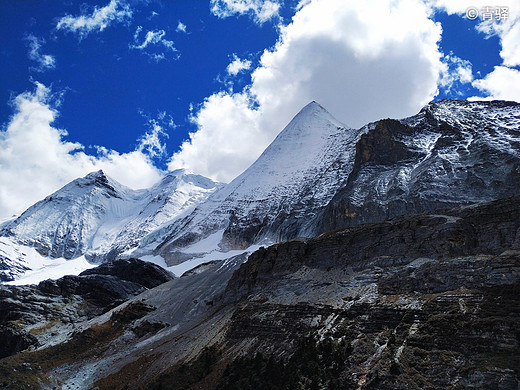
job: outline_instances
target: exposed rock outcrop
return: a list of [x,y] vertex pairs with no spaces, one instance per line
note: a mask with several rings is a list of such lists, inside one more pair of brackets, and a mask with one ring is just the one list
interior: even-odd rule
[[[227,287],[224,300],[239,302],[227,334],[228,343],[247,347],[247,352],[262,352],[261,359],[234,360],[228,367],[221,380],[229,384],[229,378],[245,387],[252,386],[251,378],[270,378],[269,363],[290,370],[283,373],[287,378],[296,375],[301,386],[309,388],[405,389],[488,388],[517,389],[520,377],[520,333],[520,310],[517,295],[520,291],[520,196],[486,204],[445,211],[436,215],[422,215],[328,233],[311,240],[288,242],[257,251],[234,274]],[[340,343],[347,343],[346,355],[329,365],[337,368],[321,375],[308,368],[302,372],[292,368],[291,354],[302,353],[299,341],[310,335],[317,346],[327,340],[338,348]],[[316,354],[314,364],[321,362]]]
[[126,259],[112,262],[84,272],[78,276],[66,276],[57,280],[46,280],[37,285],[20,286],[0,285],[0,358],[11,355],[32,346],[40,346],[61,342],[66,339],[80,323],[99,315],[137,295],[148,289],[173,279],[172,275],[157,265],[135,259]]
[[317,218],[318,232],[324,232],[339,228],[374,222],[384,221],[400,215],[408,215],[509,197],[520,194],[520,104],[513,102],[469,102],[444,100],[427,105],[419,114],[399,121],[388,119],[378,121],[367,133],[363,134],[357,144],[353,167],[346,185],[337,192],[332,200]]
[[[222,265],[212,262],[185,276],[147,291],[82,328],[66,342],[33,352],[28,351],[0,361],[0,371],[23,370],[22,361],[40,364],[44,355],[49,359],[41,372],[31,372],[32,377],[42,381],[85,388],[114,389],[232,389],[255,388],[400,389],[517,388],[520,377],[520,308],[517,301],[520,287],[520,196],[492,202],[330,232],[309,240],[287,242],[258,250],[244,263],[238,258]],[[17,385],[27,383],[22,375],[13,374]],[[95,348],[83,348],[85,336]],[[71,348],[79,351],[67,361]]]

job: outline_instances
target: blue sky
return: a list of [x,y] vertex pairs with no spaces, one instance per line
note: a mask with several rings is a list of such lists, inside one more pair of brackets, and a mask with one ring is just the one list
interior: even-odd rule
[[[200,104],[204,98],[225,87],[222,83],[226,76],[226,68],[235,54],[256,61],[263,50],[276,42],[277,32],[272,23],[254,24],[247,18],[230,18],[223,21],[211,13],[209,2],[185,0],[143,3],[132,2],[132,18],[126,17],[119,23],[113,22],[101,32],[95,30],[87,34],[55,29],[60,17],[71,15],[92,14],[93,10],[107,5],[108,1],[91,1],[82,6],[80,2],[2,0],[1,38],[12,37],[2,40],[1,82],[1,122],[6,123],[12,114],[12,107],[8,104],[12,96],[34,88],[32,79],[51,87],[55,93],[63,93],[59,117],[54,125],[68,129],[71,139],[86,146],[101,145],[124,153],[135,149],[138,139],[147,129],[149,119],[156,119],[161,111],[177,126],[175,131],[170,131],[166,142],[168,151],[173,152],[186,137],[188,130],[195,130],[188,119],[191,107]],[[41,52],[55,57],[55,67],[42,71],[28,55],[31,35],[41,41]],[[172,49],[160,43],[141,50],[129,47],[142,44],[148,31],[164,31],[163,41],[172,42]],[[238,88],[250,80],[246,73],[233,80]],[[133,37],[140,25],[142,29],[136,44]],[[184,31],[178,28],[179,22],[186,26]],[[167,168],[163,161],[157,160],[163,168]]]
[[[477,1],[419,0],[380,1],[314,0],[310,1],[246,0],[177,1],[137,0],[60,1],[56,0],[0,0],[0,196],[0,217],[14,215],[75,178],[100,168],[125,185],[137,188],[149,187],[169,170],[183,168],[226,182],[247,168],[298,111],[311,100],[317,100],[337,118],[353,128],[384,117],[399,118],[415,114],[427,102],[444,98],[520,100],[520,47],[519,7],[513,0]],[[484,20],[483,6],[490,4],[502,20]],[[481,14],[472,21],[465,16],[469,6]]]

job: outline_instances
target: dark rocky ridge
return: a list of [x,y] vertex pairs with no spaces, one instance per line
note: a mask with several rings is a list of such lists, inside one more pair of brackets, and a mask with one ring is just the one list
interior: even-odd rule
[[[269,283],[291,273],[304,266],[324,270],[335,268],[349,268],[356,272],[369,267],[382,267],[406,265],[419,258],[427,258],[433,260],[449,259],[468,256],[496,256],[507,250],[520,250],[520,197],[518,196],[478,206],[470,206],[459,209],[438,211],[439,214],[402,218],[375,224],[369,224],[362,226],[325,234],[313,239],[287,242],[258,250],[250,256],[248,262],[235,272],[227,287],[228,295],[234,299],[269,288]],[[447,285],[445,289],[456,289],[463,285]],[[461,275],[454,274],[452,278],[466,279]],[[490,276],[485,273],[479,278],[484,278]],[[407,283],[409,278],[402,282]]]
[[[258,250],[241,266],[241,261],[222,267],[218,264],[209,264],[185,276],[147,291],[65,343],[39,351],[23,353],[0,361],[0,372],[22,371],[24,361],[40,365],[44,356],[51,357],[42,371],[30,373],[46,383],[51,377],[55,384],[64,383],[82,388],[117,389],[161,389],[312,388],[399,389],[453,389],[478,388],[517,389],[520,378],[520,304],[520,195],[488,203],[404,218],[331,232],[309,240],[287,242]],[[79,348],[82,359],[66,360],[70,349],[82,342],[86,331],[96,353]],[[271,379],[281,376],[287,380],[284,385],[274,386]],[[23,376],[13,374],[16,386],[26,383]],[[122,332],[121,323],[133,333]]]
[[[227,334],[228,340],[236,345],[253,344],[249,350],[262,352],[265,359],[262,364],[249,359],[247,374],[232,362],[224,376],[248,382],[250,378],[269,374],[266,370],[273,358],[280,364],[288,364],[287,354],[300,351],[297,341],[310,334],[317,340],[346,341],[349,346],[347,357],[335,362],[341,370],[326,378],[317,378],[310,369],[300,378],[305,388],[313,388],[312,380],[330,384],[324,388],[396,389],[414,388],[421,389],[493,388],[517,389],[520,378],[520,308],[517,295],[520,291],[520,196],[486,204],[445,211],[440,215],[422,215],[328,233],[310,240],[288,242],[257,251],[235,272],[226,289],[225,300],[239,302]],[[331,386],[335,379],[340,387]]]
[[99,315],[137,295],[148,289],[173,279],[170,273],[156,265],[136,259],[126,259],[112,262],[84,272],[77,276],[66,276],[57,280],[46,280],[37,285],[20,286],[0,285],[0,359],[31,347],[47,343],[51,337],[58,337],[59,326],[68,333],[72,332],[77,324]]
[[[378,121],[372,129],[362,136],[357,144],[354,164],[347,181],[317,218],[318,233],[359,224],[384,221],[400,215],[408,215],[509,197],[520,193],[520,126],[511,126],[513,119],[520,117],[520,104],[513,102],[494,101],[490,102],[445,101],[428,104],[418,115],[398,121],[389,119]],[[425,142],[431,142],[430,148],[419,147],[418,140],[423,147]],[[488,114],[496,110],[495,117]]]

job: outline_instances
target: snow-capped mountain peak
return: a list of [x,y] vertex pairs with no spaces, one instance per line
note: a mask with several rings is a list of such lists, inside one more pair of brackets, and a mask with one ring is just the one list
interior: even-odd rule
[[[29,246],[50,257],[76,258],[84,254],[87,259],[102,261],[124,256],[134,256],[172,266],[195,266],[201,262],[219,259],[258,246],[300,237],[310,237],[335,228],[382,220],[405,214],[458,206],[518,194],[520,165],[520,112],[518,103],[441,101],[428,104],[419,114],[400,120],[384,119],[354,130],[346,127],[316,102],[311,102],[299,112],[251,166],[229,184],[224,185],[182,169],[171,172],[150,189],[136,191],[123,186],[100,171],[75,180],[29,209],[17,219],[3,225],[0,236],[7,236],[17,244]],[[7,248],[4,253],[15,253]]]
[[247,198],[246,192],[255,198],[259,195],[271,195],[274,190],[278,190],[282,187],[291,191],[280,195],[290,196],[300,184],[298,182],[310,171],[314,171],[324,164],[323,158],[327,155],[327,160],[334,157],[329,154],[334,147],[334,139],[341,138],[341,134],[356,132],[339,122],[319,104],[313,101],[303,108],[280,133],[253,164],[221,191],[215,194],[212,200],[232,195],[236,198],[239,194]]
[[82,188],[97,188],[106,191],[107,195],[119,197],[121,196],[121,193],[130,193],[134,191],[129,188],[124,186],[106,175],[102,170],[97,170],[99,171],[92,172],[86,175],[85,177],[76,179],[70,183],[77,187]]
[[167,257],[169,251],[176,251],[186,245],[190,245],[218,231],[223,231],[220,247],[224,249],[244,248],[254,243],[274,241],[296,234],[294,229],[303,231],[303,224],[296,227],[295,220],[301,218],[305,214],[311,217],[319,208],[324,207],[348,176],[339,173],[353,157],[353,147],[361,131],[348,128],[338,121],[320,105],[312,101],[299,112],[251,166],[229,184],[216,192],[184,219],[175,221],[168,228],[169,233],[167,237],[156,236],[157,241],[163,240],[159,252]]
[[97,171],[73,181],[28,209],[18,218],[2,227],[2,236],[15,236],[18,243],[35,247],[40,253],[54,257],[74,258],[83,254],[88,248],[99,227],[108,216],[113,219],[125,218],[134,212],[133,204],[142,197],[144,191],[135,191],[106,176],[102,171]]
[[298,112],[279,135],[280,136],[284,133],[290,132],[296,129],[314,128],[315,130],[319,130],[319,125],[328,122],[332,123],[340,127],[345,127],[345,125],[334,118],[334,116],[327,111],[322,105],[315,101],[311,101]]
[[90,260],[101,261],[109,255],[113,257],[138,245],[140,238],[185,211],[207,198],[207,196],[221,185],[199,175],[190,174],[183,170],[171,172],[150,189],[134,190],[119,183],[100,170],[73,181],[28,209],[18,218],[3,225],[0,235],[10,237],[14,244],[33,247],[42,255],[57,258],[71,259],[84,255]]

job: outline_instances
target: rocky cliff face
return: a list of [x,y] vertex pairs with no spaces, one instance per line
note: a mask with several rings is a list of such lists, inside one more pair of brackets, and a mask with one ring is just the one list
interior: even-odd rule
[[78,276],[69,276],[56,280],[45,280],[38,285],[26,286],[16,286],[0,285],[0,359],[30,347],[42,347],[57,344],[68,339],[82,323],[103,313],[146,290],[173,279],[172,275],[158,266],[135,259],[114,261],[84,272]]
[[[287,242],[256,251],[249,258],[248,262],[235,272],[227,288],[230,297],[245,297],[255,292],[272,291],[270,283],[305,267],[323,270],[343,268],[355,272],[368,267],[390,267],[407,265],[419,259],[418,266],[405,268],[411,271],[402,281],[402,285],[408,285],[409,291],[429,292],[429,281],[434,279],[424,271],[417,275],[418,269],[427,269],[433,264],[438,264],[440,259],[474,256],[497,256],[508,250],[516,251],[520,249],[520,197],[516,196],[486,204],[449,210],[439,210],[437,214],[427,214],[414,217],[400,218],[375,224],[367,224],[362,226],[324,234],[313,239]],[[468,287],[486,286],[485,281],[493,278],[491,273],[474,269],[475,277],[468,277],[462,273],[452,272],[460,262],[456,261],[455,266],[445,271],[445,278],[439,278],[437,286],[431,286],[432,291],[458,288],[464,285]],[[514,281],[517,275],[504,273],[501,277],[508,283]],[[414,283],[415,278],[420,279],[424,277],[423,281]],[[451,285],[449,280],[458,281]],[[475,265],[480,262],[477,258]]]
[[[343,354],[331,366],[337,368],[322,377],[311,370],[304,371],[299,383],[327,384],[326,388],[388,389],[493,388],[516,389],[520,378],[519,361],[520,338],[516,330],[520,322],[520,311],[515,295],[520,289],[520,200],[519,196],[487,204],[374,224],[334,232],[303,242],[288,242],[258,251],[235,273],[228,284],[225,297],[246,302],[235,312],[229,337],[242,346],[247,339],[262,353],[263,364],[251,358],[247,364],[259,373],[266,373],[269,359],[281,361],[291,370],[291,359],[279,359],[287,349],[300,352],[302,348],[294,341],[309,333],[317,346],[329,339]],[[229,365],[223,379],[248,380],[242,362]]]
[[318,218],[319,232],[370,222],[383,221],[399,215],[418,213],[512,196],[520,193],[520,104],[512,102],[467,102],[446,100],[429,104],[418,115],[398,121],[386,119],[376,123],[357,143],[354,164],[345,187],[341,188]]
[[[493,202],[404,218],[331,232],[309,240],[282,243],[255,252],[246,263],[210,264],[183,277],[149,290],[92,322],[65,343],[34,352],[26,352],[0,361],[0,371],[28,373],[22,362],[41,366],[29,374],[44,383],[63,384],[80,388],[119,389],[175,389],[312,388],[400,389],[489,388],[516,389],[520,378],[520,340],[518,332],[520,317],[517,300],[520,284],[520,198],[516,196]],[[10,374],[15,387],[28,382],[22,374]],[[63,358],[74,345],[81,359]],[[88,351],[79,346],[88,334],[93,348]],[[156,308],[144,310],[142,304]],[[41,358],[49,359],[43,367]]]

